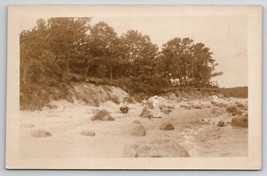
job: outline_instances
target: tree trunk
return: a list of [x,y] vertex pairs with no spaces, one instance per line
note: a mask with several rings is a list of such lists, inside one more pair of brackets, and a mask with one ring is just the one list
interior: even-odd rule
[[84,77],[86,80],[87,74],[88,76],[89,66],[90,68],[89,64],[88,65],[85,69]]
[[113,79],[113,71],[111,67],[110,70],[110,79]]
[[22,79],[25,86],[27,83],[27,74],[28,66],[25,66],[24,70],[23,71],[23,78]]
[[69,73],[69,61],[66,57],[65,59],[65,67],[66,73]]

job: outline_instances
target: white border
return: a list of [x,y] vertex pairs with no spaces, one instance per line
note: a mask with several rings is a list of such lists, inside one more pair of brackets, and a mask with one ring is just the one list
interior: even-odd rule
[[[6,124],[7,128],[6,151],[6,167],[10,169],[18,168],[31,169],[249,169],[256,170],[261,168],[261,95],[261,86],[262,74],[261,76],[262,53],[262,8],[259,6],[153,6],[129,6],[127,8],[124,6],[35,6],[10,6],[8,17],[8,56],[7,79],[7,117]],[[19,104],[19,31],[17,27],[23,18],[27,18],[33,15],[38,16],[38,15],[65,16],[90,16],[87,9],[90,8],[90,13],[96,13],[100,10],[106,10],[108,16],[116,14],[121,15],[131,15],[133,10],[136,14],[157,15],[160,9],[164,11],[161,15],[217,15],[247,15],[248,19],[248,48],[249,68],[248,72],[249,78],[249,118],[254,120],[249,120],[249,156],[237,158],[191,158],[151,159],[147,158],[143,159],[128,159],[124,158],[116,159],[98,159],[94,158],[86,159],[82,159],[77,162],[66,159],[62,160],[58,159],[35,160],[34,165],[32,160],[28,161],[19,159],[18,140]]]

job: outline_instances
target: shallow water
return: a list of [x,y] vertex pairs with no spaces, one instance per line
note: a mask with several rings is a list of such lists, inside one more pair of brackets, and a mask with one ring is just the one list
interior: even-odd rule
[[[211,108],[201,109],[194,109],[190,110],[178,108],[164,118],[149,119],[138,117],[143,107],[139,104],[134,104],[130,107],[131,111],[126,115],[122,115],[118,110],[117,104],[112,106],[107,103],[100,106],[110,111],[112,116],[116,117],[116,121],[108,122],[92,121],[90,120],[94,113],[96,107],[90,107],[83,105],[72,106],[59,109],[50,109],[39,112],[21,112],[20,127],[20,153],[21,157],[30,158],[51,158],[56,157],[60,158],[73,157],[122,157],[122,152],[125,144],[141,141],[148,142],[155,139],[167,139],[171,141],[177,142],[183,146],[189,153],[191,157],[240,157],[247,156],[248,150],[248,129],[230,126],[218,127],[215,125],[221,120],[229,122],[232,117],[228,115],[223,111],[219,111],[214,114]],[[133,127],[132,121],[138,119],[147,131],[147,135],[141,138],[132,137],[129,133],[129,129]],[[32,132],[39,129],[48,131],[53,135],[46,138],[35,138],[31,136]],[[160,130],[160,125],[165,122],[171,122],[175,126],[175,130],[167,131]],[[86,137],[79,134],[84,130],[96,132],[94,137]],[[206,119],[213,123],[207,123],[202,119]]]
[[[185,137],[185,142],[182,143],[185,148],[190,152],[191,157],[244,157],[248,155],[248,129],[239,127],[233,127],[229,125],[224,127],[210,126],[205,126],[193,132],[191,131],[184,133]],[[187,134],[191,132],[191,135]]]

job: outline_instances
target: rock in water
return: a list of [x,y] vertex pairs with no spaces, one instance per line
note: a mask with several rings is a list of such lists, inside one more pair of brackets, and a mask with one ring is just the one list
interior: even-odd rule
[[241,111],[237,111],[237,112],[231,114],[234,115],[241,116],[242,114],[242,112]]
[[164,123],[160,126],[160,130],[174,130],[175,129],[173,125],[170,123]]
[[142,113],[138,116],[145,118],[151,118],[152,115],[150,109],[149,110],[148,106],[146,106],[144,107]]
[[220,101],[218,100],[211,100],[210,103],[215,106],[220,107],[220,108],[227,107],[227,104],[221,100]]
[[91,118],[92,121],[96,120],[107,121],[114,121],[115,119],[111,116],[107,110],[100,110],[98,113]]
[[125,145],[123,153],[124,157],[139,158],[146,158],[151,157],[149,158],[168,157],[190,157],[189,153],[178,143],[167,139],[157,139],[152,141],[148,142],[141,141],[134,144],[127,144]]
[[222,127],[226,125],[225,124],[223,121],[219,121],[217,125],[218,127]]
[[30,134],[34,137],[49,137],[53,135],[48,131],[44,130],[37,130],[35,131],[34,131]]
[[232,117],[231,124],[233,126],[248,127],[248,117],[238,116],[233,118]]
[[230,107],[229,105],[226,109],[227,112],[233,114],[231,115],[235,115],[237,113],[237,109],[236,106],[232,105]]
[[139,126],[135,126],[130,132],[131,135],[134,136],[145,136],[146,135],[146,131],[144,127],[142,126],[144,125],[137,125]]
[[242,109],[246,106],[245,105],[237,101],[236,103],[235,101],[236,106]]

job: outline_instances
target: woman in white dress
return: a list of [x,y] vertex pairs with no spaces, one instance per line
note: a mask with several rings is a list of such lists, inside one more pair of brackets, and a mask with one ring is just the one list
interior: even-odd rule
[[160,108],[160,104],[159,100],[157,96],[154,96],[153,102],[152,105],[153,103],[152,116],[155,118],[161,118],[162,116],[162,114]]

